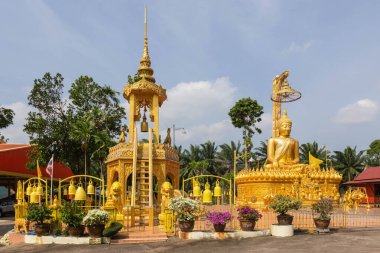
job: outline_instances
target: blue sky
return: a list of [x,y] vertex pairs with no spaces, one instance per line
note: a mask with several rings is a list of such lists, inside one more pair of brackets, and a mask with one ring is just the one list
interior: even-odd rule
[[[0,8],[0,105],[12,108],[16,113],[15,124],[1,131],[13,143],[28,142],[28,137],[22,130],[26,113],[32,109],[27,106],[27,97],[35,79],[42,77],[45,72],[60,72],[65,78],[66,88],[80,75],[91,75],[98,83],[110,85],[121,93],[128,75],[136,72],[142,52],[143,40],[143,15],[144,3],[148,8],[148,20],[149,48],[156,80],[167,89],[168,99],[161,109],[161,132],[165,134],[165,128],[174,125],[186,128],[186,134],[176,131],[176,145],[201,144],[209,139],[219,144],[240,139],[240,131],[233,128],[227,114],[229,109],[238,99],[250,96],[264,106],[262,134],[254,136],[254,145],[271,136],[271,103],[270,99],[272,78],[286,70],[290,70],[289,82],[292,87],[302,92],[302,99],[287,106],[288,114],[293,120],[292,136],[299,139],[301,143],[316,141],[332,150],[339,150],[350,144],[364,150],[372,140],[380,138],[379,96],[380,92],[379,60],[380,52],[380,28],[379,1],[273,1],[269,0],[253,1],[114,1],[36,1],[0,1]],[[120,96],[121,101],[127,107],[126,101]]]

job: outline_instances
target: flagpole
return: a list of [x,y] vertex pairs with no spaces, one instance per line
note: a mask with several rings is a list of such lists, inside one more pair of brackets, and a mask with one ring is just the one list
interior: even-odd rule
[[50,177],[51,175],[51,181],[50,196],[50,205],[52,205],[53,199],[52,195],[53,193],[53,181],[54,165],[54,153],[52,156],[52,171]]

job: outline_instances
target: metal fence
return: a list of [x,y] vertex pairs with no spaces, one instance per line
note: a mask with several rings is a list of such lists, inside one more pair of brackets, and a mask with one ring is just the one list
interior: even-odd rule
[[[331,217],[330,228],[361,228],[380,227],[380,208],[376,208],[368,209],[364,207],[360,207],[356,210],[350,209],[345,210],[343,207],[336,207]],[[230,211],[234,217],[234,219],[227,223],[226,230],[235,230],[240,228],[239,222],[237,218],[237,214],[236,209],[231,209],[229,205],[220,205],[218,206],[204,206],[204,214],[198,218],[195,224],[195,230],[200,230],[204,231],[213,230],[213,227],[211,223],[207,221],[205,214],[209,211]],[[313,213],[310,207],[304,207],[297,211],[290,212],[290,214],[294,216],[293,223],[295,229],[306,229],[311,230],[315,229],[313,217],[314,217]],[[262,218],[256,222],[255,230],[263,230],[270,229],[271,225],[277,223],[277,214],[272,211],[261,211],[262,215]]]

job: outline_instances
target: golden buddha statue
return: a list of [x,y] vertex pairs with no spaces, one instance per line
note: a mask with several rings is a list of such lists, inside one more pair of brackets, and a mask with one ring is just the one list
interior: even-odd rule
[[284,108],[284,111],[279,120],[278,125],[279,133],[279,137],[270,138],[268,142],[267,151],[267,159],[266,168],[271,169],[286,168],[284,169],[299,168],[306,165],[299,164],[299,144],[298,140],[291,138],[290,135],[292,126],[292,122],[287,115],[286,108]]

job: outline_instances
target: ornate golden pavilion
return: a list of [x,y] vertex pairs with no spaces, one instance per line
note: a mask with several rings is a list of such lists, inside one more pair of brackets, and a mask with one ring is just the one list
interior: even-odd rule
[[[179,188],[179,157],[176,149],[172,147],[169,132],[164,145],[160,143],[159,136],[159,109],[167,98],[166,91],[161,85],[157,85],[153,76],[153,71],[148,50],[147,23],[146,8],[145,10],[144,35],[144,48],[138,71],[141,80],[125,86],[123,92],[123,96],[130,103],[129,116],[129,137],[126,141],[124,128],[117,145],[109,149],[109,154],[106,161],[107,169],[107,197],[110,197],[115,189],[120,188],[121,207],[118,210],[127,206],[154,207],[153,205],[160,202],[161,198],[160,193],[156,196],[153,193],[154,188],[158,188],[156,185],[160,186],[167,180],[171,181],[175,190]],[[149,133],[148,144],[138,140],[138,132],[147,132]],[[154,125],[153,129],[149,128],[146,114],[149,113],[149,119]],[[141,131],[136,126],[136,122],[141,122]],[[143,117],[141,121],[141,115],[143,112]]]
[[272,102],[272,137],[268,140],[267,153],[267,159],[263,168],[251,169],[246,168],[239,172],[236,177],[237,189],[237,202],[260,206],[267,206],[268,204],[276,194],[282,194],[301,199],[305,205],[309,205],[324,197],[330,197],[337,201],[339,199],[338,186],[343,177],[332,168],[320,169],[319,165],[322,161],[318,159],[311,157],[309,164],[300,164],[299,155],[299,141],[290,137],[292,122],[289,118],[285,109],[281,112],[282,103],[295,101],[301,97],[301,93],[291,88],[288,83],[287,79],[289,72],[286,71],[279,76],[277,76],[273,79]]

